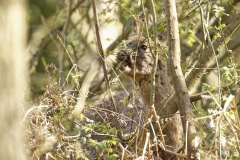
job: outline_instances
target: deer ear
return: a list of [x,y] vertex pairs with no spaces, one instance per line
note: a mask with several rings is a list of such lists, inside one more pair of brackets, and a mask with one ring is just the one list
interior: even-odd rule
[[137,35],[139,35],[140,31],[140,26],[141,22],[144,22],[145,20],[145,13],[146,15],[148,11],[146,7],[144,10],[145,11],[140,12],[137,18],[134,18],[133,22],[132,23],[132,33],[133,31],[132,36]]

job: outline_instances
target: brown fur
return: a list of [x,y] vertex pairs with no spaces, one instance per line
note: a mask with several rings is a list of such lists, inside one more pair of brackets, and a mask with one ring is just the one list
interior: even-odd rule
[[[109,98],[107,98],[102,102],[100,102],[92,106],[94,108],[91,108],[85,111],[85,113],[88,118],[93,120],[97,122],[102,122],[106,121],[111,122],[112,127],[116,127],[122,131],[127,134],[134,132],[135,132],[136,128],[136,126],[142,126],[144,121],[144,117],[146,117],[144,109],[146,108],[143,103],[141,98],[139,94],[133,95],[132,94],[128,95],[125,91],[117,91],[113,96],[118,112],[117,113],[113,112],[114,108],[109,100]],[[93,139],[100,141],[101,141],[107,138],[103,136],[94,136]],[[130,93],[132,89],[129,89],[128,92]],[[116,120],[117,122],[119,124],[116,124]],[[139,118],[142,117],[141,119]]]
[[[126,45],[126,49],[120,51],[117,55],[117,59],[121,64],[120,70],[127,76],[131,78],[139,89],[140,94],[144,102],[147,109],[143,109],[148,112],[150,107],[151,85],[151,73],[153,69],[153,58],[150,52],[145,38],[137,35],[133,35],[128,41]],[[155,76],[156,80],[155,101],[155,106],[159,106],[160,102],[167,98],[169,94],[173,91],[173,87],[171,86],[169,78],[168,79],[167,69],[165,65],[161,59],[159,59],[158,62],[157,72]],[[162,132],[167,136],[165,137],[166,143],[166,148],[172,151],[177,151],[179,139],[182,137],[181,121],[179,115],[175,115],[168,123]],[[171,156],[168,153],[167,157]]]

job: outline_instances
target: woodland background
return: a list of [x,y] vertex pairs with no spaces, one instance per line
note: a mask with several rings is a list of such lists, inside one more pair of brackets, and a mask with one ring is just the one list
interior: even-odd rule
[[[77,63],[79,67],[79,73],[78,78],[84,79],[84,73],[94,59],[99,59],[96,43],[93,15],[90,1],[78,1],[74,2],[49,0],[47,1],[29,1],[29,34],[28,38],[29,42],[29,52],[32,57],[30,61],[31,85],[31,94],[33,99],[44,92],[46,84],[45,69],[47,65],[53,63],[59,69],[58,73],[60,86],[62,86],[73,65],[61,43],[63,42],[73,60],[74,64]],[[114,62],[118,45],[128,36],[131,30],[131,18],[142,10],[141,5],[141,1],[97,1],[97,5],[99,14],[100,32],[104,50],[106,55],[110,62]],[[201,48],[201,43],[202,33],[200,15],[199,11],[195,7],[192,1],[176,1],[178,13],[179,17],[184,17],[179,23],[181,40],[182,60],[182,64],[187,74],[190,67],[198,57],[198,53]],[[202,1],[203,6],[209,4],[211,9],[219,13],[218,17],[214,17],[213,12],[209,16],[209,28],[211,33],[216,32],[215,37],[220,36],[217,26],[220,22],[223,26],[231,22],[231,17],[239,12],[239,4],[235,1],[230,1]],[[209,67],[209,74],[201,79],[203,82],[199,84],[201,89],[202,83],[206,83],[210,85],[216,84],[216,80],[210,76],[216,74],[216,69],[210,69],[216,67],[216,62]],[[237,53],[239,42],[237,39],[239,32],[237,32],[229,44],[229,50],[237,50],[232,53]],[[221,67],[226,65],[228,61],[227,57],[228,53],[223,49],[219,57],[221,57],[218,63]],[[162,16],[164,6],[162,1],[155,4],[158,17]],[[71,83],[72,78],[71,76],[67,85],[62,87],[68,88],[76,85]],[[237,62],[239,58],[239,54],[232,54]],[[94,91],[97,91],[101,85],[97,84]],[[145,3],[144,7],[150,8],[149,3]],[[96,84],[102,80],[96,79]],[[221,22],[217,20],[221,15]],[[56,36],[57,33],[62,42]]]
[[[27,34],[27,46],[29,78],[27,84],[30,90],[25,92],[26,100],[22,108],[23,122],[29,118],[29,124],[25,124],[24,148],[28,156],[34,159],[81,159],[94,158],[113,159],[119,158],[120,149],[115,147],[118,139],[113,138],[100,142],[92,141],[87,138],[101,127],[103,134],[117,135],[115,128],[109,128],[107,123],[101,124],[89,121],[83,114],[79,115],[82,129],[86,131],[84,135],[78,136],[79,130],[77,123],[66,117],[73,109],[77,102],[82,100],[77,97],[82,94],[86,96],[81,103],[86,106],[86,111],[92,105],[107,96],[103,70],[99,65],[101,59],[98,52],[95,33],[94,20],[91,1],[71,0],[43,0],[39,1],[29,0],[27,10],[27,19],[28,23]],[[201,159],[238,159],[240,152],[240,129],[239,112],[240,99],[239,90],[240,84],[239,80],[240,44],[240,30],[237,30],[229,42],[227,42],[221,50],[216,50],[215,57],[204,73],[199,79],[193,90],[189,91],[191,95],[202,92],[206,93],[205,99],[192,103],[192,108],[197,120],[196,128],[199,139],[199,151]],[[240,11],[240,2],[236,0],[199,0],[194,1],[176,0],[181,43],[181,66],[186,78],[191,70],[203,70],[194,67],[205,48],[210,42],[205,36],[202,26],[207,26],[212,42],[220,37],[224,37],[223,30]],[[132,18],[142,11],[142,6],[151,9],[149,0],[96,0],[101,39],[107,66],[110,87],[116,93],[132,86],[131,82],[118,71],[119,67],[115,61],[115,57],[121,42],[127,39],[131,32]],[[164,2],[154,1],[157,17],[164,17]],[[89,78],[87,73],[94,75],[93,81],[86,82]],[[80,91],[84,85],[89,86],[84,93]],[[89,146],[94,149],[94,153],[86,151]],[[126,150],[126,154],[135,154],[130,150]],[[167,60],[168,56],[166,54],[161,57]],[[90,71],[91,66],[95,71]],[[222,91],[217,89],[223,87]],[[202,13],[205,19],[201,18]],[[203,11],[201,14],[200,7]]]

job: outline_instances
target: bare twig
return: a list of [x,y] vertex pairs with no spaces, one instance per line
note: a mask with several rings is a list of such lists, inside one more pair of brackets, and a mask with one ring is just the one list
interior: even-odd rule
[[68,11],[66,19],[63,27],[61,33],[62,31],[62,36],[64,36],[64,38],[65,38],[69,23],[72,9],[72,0],[68,0],[68,10],[67,8]]
[[[189,91],[191,91],[196,83],[199,79],[199,77],[203,77],[202,76],[205,72],[207,67],[209,66],[212,59],[214,59],[214,53],[212,47],[207,47],[209,48],[204,49],[203,54],[202,53],[195,67],[198,68],[204,68],[201,70],[192,70],[192,71],[189,75],[186,80],[187,86]],[[216,55],[219,54],[220,51],[231,38],[240,26],[240,13],[235,16],[223,31],[223,35],[225,36],[220,37],[214,41],[213,46],[213,47],[216,52],[217,50]]]
[[156,13],[154,5],[153,0],[150,1],[150,2],[153,14],[153,21],[154,37],[154,52],[153,56],[154,60],[152,73],[151,76],[151,80],[152,84],[151,86],[151,90],[150,105],[153,105],[154,104],[155,96],[155,85],[156,87],[155,76],[157,71],[158,59],[158,54],[159,52],[157,50],[157,33],[156,18]]
[[146,149],[147,147],[150,135],[150,133],[148,131],[146,134],[145,144],[143,150],[142,156],[142,160],[146,159],[145,158]]
[[122,151],[122,155],[121,160],[124,160],[125,154],[125,150],[127,149],[123,147],[121,143],[117,143],[117,144],[121,150]]
[[81,113],[84,108],[86,99],[89,91],[89,89],[93,79],[98,72],[99,65],[99,61],[96,59],[97,60],[93,61],[83,82],[82,81],[82,85],[81,88],[79,92],[79,96],[78,96],[79,98],[77,103],[72,113],[75,118],[77,118]]
[[176,155],[185,159],[187,159],[187,156],[174,152],[169,150],[166,150],[164,151],[172,154],[174,154],[174,157]]
[[48,29],[49,33],[48,33],[55,45],[56,45],[59,55],[58,57],[60,69],[60,79],[59,83],[60,82],[59,86],[62,86],[63,82],[62,84],[63,80],[63,74],[62,76],[63,64],[62,62],[63,58],[63,52],[61,46],[58,42],[55,37],[56,33],[54,31],[52,34],[51,29],[51,28],[48,24],[45,18],[46,17],[41,16],[41,19],[45,27]]
[[105,61],[104,54],[101,42],[100,34],[99,33],[99,29],[98,18],[96,8],[95,0],[91,0],[92,4],[94,17],[95,25],[95,29],[97,41],[98,49],[99,53],[101,57],[103,70],[105,79],[106,86],[110,96],[110,100],[112,104],[113,107],[114,105],[114,109],[116,113],[117,111],[117,110],[112,94],[111,89],[109,83],[108,75]]
[[213,95],[215,95],[219,93],[219,90],[221,90],[221,92],[227,91],[228,90],[236,86],[234,83],[230,84],[225,86],[219,87],[211,92],[212,94],[212,95],[209,93],[209,91],[207,91],[195,94],[190,96],[191,103],[192,102],[194,102],[199,100],[212,98],[212,96]]
[[151,111],[154,117],[156,123],[159,131],[159,136],[160,134],[162,142],[164,145],[165,148],[165,142],[162,131],[162,128],[159,122],[159,116],[158,116],[154,106],[152,104],[151,109]]
[[[210,46],[209,48],[206,48],[201,55],[197,64],[195,67],[198,68],[202,68],[202,70],[196,69],[198,70],[192,70],[192,71],[187,78],[186,81],[188,88],[189,91],[191,91],[196,83],[205,72],[211,61],[214,57],[213,50]],[[240,13],[235,16],[223,31],[223,35],[225,35],[225,38],[221,37],[217,38],[214,42],[213,44],[214,50],[219,51],[215,53],[218,54],[219,52],[222,48],[230,39],[234,34],[240,26]],[[167,103],[166,107],[164,107],[161,111],[160,116],[164,116],[173,114],[178,111],[178,107],[176,103],[175,97],[173,97],[173,99]]]
[[[61,33],[61,35],[64,41],[64,44],[63,41],[61,41],[65,48],[66,48],[65,45],[66,43],[67,31],[69,23],[70,15],[71,17],[71,12],[72,0],[68,0],[69,4],[68,2],[68,11],[65,23],[64,23]],[[59,78],[60,76],[60,80],[59,82],[61,87],[63,84],[63,72],[62,72],[64,69],[64,54],[60,52],[59,53],[59,59],[60,73]],[[61,40],[59,36],[57,37]]]

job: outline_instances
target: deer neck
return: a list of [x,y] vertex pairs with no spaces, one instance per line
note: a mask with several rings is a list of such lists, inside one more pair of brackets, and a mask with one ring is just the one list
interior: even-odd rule
[[[155,98],[154,105],[157,106],[164,100],[168,97],[173,90],[173,87],[172,87],[168,76],[166,70],[157,70],[157,72],[155,76]],[[150,105],[151,93],[152,84],[151,80],[151,76],[147,76],[143,78],[138,80],[135,84],[139,87],[139,91],[144,103],[149,108],[151,104]]]

